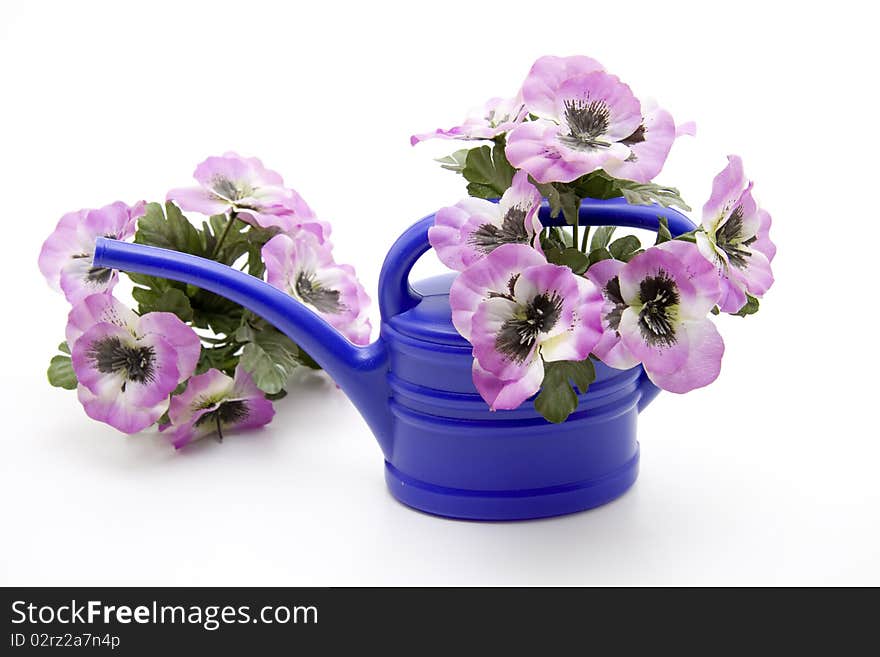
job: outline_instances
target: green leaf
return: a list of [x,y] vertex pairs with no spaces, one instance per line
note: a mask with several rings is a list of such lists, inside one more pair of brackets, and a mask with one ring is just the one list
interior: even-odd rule
[[466,189],[469,196],[486,199],[494,199],[500,196],[495,187],[479,183],[472,182],[467,185]]
[[692,243],[696,243],[696,238],[695,236],[697,232],[703,230],[699,228],[682,234],[674,238],[676,240],[684,241]]
[[616,179],[616,185],[629,204],[648,205],[656,203],[664,207],[677,207],[686,211],[692,210],[681,197],[678,189],[670,187],[661,186],[654,183],[638,183],[628,180]]
[[145,214],[138,221],[138,227],[135,236],[136,243],[174,250],[195,255],[205,256],[204,247],[198,231],[186,218],[175,204],[169,201],[165,205],[165,211],[159,203],[150,203],[146,205]]
[[464,168],[465,168],[467,156],[470,150],[472,150],[467,148],[458,150],[447,156],[435,159],[436,162],[440,163],[441,168],[458,173],[462,173]]
[[242,367],[252,375],[257,386],[266,393],[275,394],[281,391],[286,385],[289,378],[293,371],[300,363],[299,357],[300,351],[296,344],[284,335],[273,328],[254,332],[254,341],[246,344],[241,354],[240,363]]
[[49,382],[52,386],[58,387],[69,390],[76,389],[78,384],[76,376],[72,366],[71,356],[66,355],[56,355],[51,359],[47,374]]
[[746,293],[747,297],[747,302],[738,312],[734,313],[736,316],[745,317],[757,313],[759,309],[759,300],[756,298]]
[[603,171],[598,170],[587,174],[569,184],[578,196],[582,198],[590,198],[603,200],[623,196],[618,184],[619,180],[609,175]]
[[236,343],[212,347],[202,347],[199,360],[196,369],[196,374],[201,374],[211,369],[217,369],[231,376],[233,374],[239,359],[235,352],[241,349],[241,344]]
[[597,227],[590,242],[590,252],[607,247],[613,234],[616,230],[616,226],[602,226]]
[[468,150],[462,174],[469,183],[468,188],[468,194],[482,198],[493,198],[500,197],[510,187],[515,171],[506,159],[503,143],[497,143],[492,147],[487,145]]
[[599,248],[591,251],[588,258],[588,267],[590,267],[597,262],[608,259],[612,259],[613,257],[609,251],[605,248]]
[[177,288],[170,288],[163,290],[159,290],[151,288],[136,287],[132,288],[132,295],[139,304],[139,313],[144,314],[150,312],[172,312],[185,322],[193,321],[193,311],[189,299],[183,291]]
[[58,350],[65,354],[71,355],[69,354],[71,353],[70,349],[65,340],[65,342],[60,343],[58,347]]
[[589,265],[589,257],[576,248],[572,247],[568,247],[564,249],[553,249],[545,250],[545,256],[550,263],[569,267],[573,273],[580,275],[586,271]]
[[718,306],[716,305],[715,307],[714,305],[710,312],[714,315],[716,316],[720,314],[720,310]]
[[595,379],[595,371],[592,361],[588,358],[582,361],[557,361],[544,363],[544,378],[541,390],[534,402],[535,409],[547,420],[554,423],[564,422],[567,418],[577,407],[578,403],[577,394],[573,388],[572,383],[583,393],[587,391],[588,387]]
[[609,244],[608,250],[615,259],[627,262],[632,258],[635,253],[641,249],[641,243],[639,239],[631,234],[617,239]]
[[554,226],[549,228],[541,234],[541,246],[544,251],[555,249],[562,250],[572,246],[571,236],[559,227]]
[[548,200],[550,211],[550,217],[555,219],[562,210],[562,205],[560,195],[560,191],[554,183],[539,183],[529,176],[529,182],[534,185],[541,195]]
[[571,191],[560,192],[560,201],[562,212],[567,224],[574,226],[579,220],[579,211],[581,199],[577,194]]
[[658,228],[657,237],[654,244],[657,245],[671,240],[672,236],[668,226],[668,219],[664,216],[658,216]]

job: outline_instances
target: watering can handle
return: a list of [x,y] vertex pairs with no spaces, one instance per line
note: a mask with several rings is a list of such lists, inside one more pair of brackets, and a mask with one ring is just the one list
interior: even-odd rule
[[[422,219],[411,227],[394,243],[384,261],[379,280],[379,305],[382,318],[387,319],[410,309],[421,301],[421,295],[410,286],[409,279],[410,271],[421,256],[429,250],[428,231],[433,224],[435,215],[431,214]],[[590,226],[610,225],[658,231],[659,227],[659,216],[667,218],[669,230],[674,237],[693,230],[695,226],[686,216],[674,210],[656,205],[631,205],[621,198],[606,200],[585,199],[579,209],[579,224]],[[544,226],[566,226],[562,215],[551,219],[549,206],[545,200],[539,210],[539,218]]]

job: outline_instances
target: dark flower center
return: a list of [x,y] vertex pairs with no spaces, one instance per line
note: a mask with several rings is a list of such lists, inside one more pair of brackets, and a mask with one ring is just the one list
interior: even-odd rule
[[250,411],[245,400],[230,400],[221,403],[216,409],[206,413],[197,419],[193,426],[200,428],[205,425],[214,424],[218,435],[218,439],[222,441],[223,437],[222,431],[223,427],[233,426],[245,420],[249,415]]
[[603,292],[606,299],[611,303],[611,307],[604,316],[605,321],[612,330],[616,331],[618,330],[622,314],[627,306],[622,297],[619,279],[616,275],[606,283]]
[[252,190],[237,186],[233,181],[223,177],[218,177],[212,180],[211,186],[213,191],[219,196],[228,201],[236,201],[249,195]]
[[223,426],[227,426],[236,424],[246,419],[250,413],[246,400],[230,400],[223,402],[215,409],[203,415],[195,421],[195,426],[198,427],[211,423],[218,423]]
[[639,294],[643,307],[639,315],[639,325],[641,334],[646,343],[652,346],[669,347],[677,342],[674,326],[675,317],[680,298],[679,292],[674,280],[664,271],[660,270],[657,276],[647,277],[641,282]]
[[86,355],[96,369],[103,374],[112,374],[123,373],[126,381],[122,385],[123,392],[127,381],[132,381],[138,383],[149,383],[155,379],[155,352],[152,346],[132,346],[125,344],[118,337],[112,336],[95,341],[89,348]]
[[570,133],[560,136],[560,140],[568,146],[580,150],[591,150],[601,147],[608,147],[611,143],[598,139],[606,133],[610,124],[610,110],[607,104],[601,100],[591,101],[583,99],[569,99],[564,102],[564,119]]
[[91,267],[86,274],[86,280],[90,283],[97,285],[104,285],[109,282],[113,274],[113,270],[111,269],[100,267]]
[[741,205],[735,208],[727,219],[716,231],[716,244],[728,256],[729,262],[739,269],[745,269],[748,265],[748,259],[752,252],[747,247],[757,239],[755,236],[745,240],[740,239],[743,226],[743,210]]
[[522,363],[528,357],[539,334],[550,331],[558,322],[562,308],[562,298],[555,292],[536,295],[530,303],[519,309],[515,316],[504,322],[496,338],[495,347],[497,351],[513,362]]
[[510,243],[521,243],[525,244],[529,242],[529,235],[525,226],[526,209],[518,206],[514,206],[508,210],[503,219],[501,227],[491,224],[484,224],[471,234],[468,241],[476,249],[485,254],[489,254],[500,245]]
[[297,276],[295,283],[295,289],[298,296],[307,304],[311,305],[321,312],[336,314],[345,310],[345,306],[339,300],[340,295],[339,291],[321,287],[319,283],[313,277],[304,272],[300,272]]
[[[85,278],[86,282],[96,285],[103,285],[108,283],[113,273],[112,269],[100,267],[91,267],[87,270]],[[89,259],[93,258],[93,253],[79,253],[71,256],[73,260]],[[110,234],[104,236],[117,240],[117,236]]]

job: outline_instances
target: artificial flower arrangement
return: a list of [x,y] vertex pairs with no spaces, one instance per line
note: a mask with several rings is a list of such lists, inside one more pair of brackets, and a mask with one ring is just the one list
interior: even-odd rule
[[[85,209],[65,214],[42,247],[38,265],[51,286],[64,294],[71,307],[61,352],[52,358],[48,372],[50,384],[75,391],[88,416],[131,435],[156,424],[177,449],[205,436],[266,425],[274,415],[273,401],[284,397],[294,368],[319,366],[282,333],[239,305],[204,290],[165,279],[130,273],[135,310],[113,296],[119,272],[92,266],[96,238],[103,236],[186,252],[237,267],[284,290],[315,311],[357,345],[369,342],[368,298],[350,266],[334,262],[329,223],[319,220],[303,199],[257,159],[228,153],[207,159],[194,170],[198,186],[170,190],[165,203],[115,203],[96,209]],[[207,216],[198,229],[181,211],[193,211]]]
[[[620,370],[641,364],[656,386],[679,394],[709,384],[718,376],[724,344],[709,314],[752,315],[773,281],[770,265],[776,250],[769,238],[770,215],[755,203],[739,157],[733,155],[715,179],[699,228],[673,239],[662,216],[655,244],[645,248],[633,234],[613,239],[614,227],[579,228],[577,221],[581,200],[623,198],[629,203],[689,209],[676,189],[654,183],[677,136],[694,133],[693,124],[676,125],[668,111],[636,99],[629,87],[590,57],[540,57],[513,99],[493,99],[459,127],[411,137],[412,144],[432,138],[485,142],[441,158],[440,165],[465,177],[470,197],[438,211],[428,237],[442,263],[459,272],[450,290],[451,317],[458,332],[473,345],[473,382],[492,410],[514,409],[533,396],[536,409],[550,422],[564,422],[595,377],[593,358]],[[303,199],[257,159],[228,153],[207,159],[194,170],[198,186],[170,190],[164,203],[117,203],[65,214],[44,244],[38,260],[43,275],[71,304],[64,341],[48,366],[50,384],[75,391],[87,414],[130,435],[156,425],[178,448],[206,436],[266,425],[274,415],[273,402],[286,395],[294,369],[320,367],[290,339],[242,306],[192,285],[129,272],[135,309],[113,296],[120,272],[92,266],[96,239],[102,236],[185,252],[234,266],[281,289],[312,309],[356,345],[369,342],[368,298],[350,266],[334,262],[328,222],[319,220]],[[545,198],[554,217],[562,214],[570,228],[542,227],[537,211]],[[199,228],[183,215],[184,211],[205,215]]]
[[[563,422],[578,406],[575,386],[583,393],[596,376],[591,358],[623,370],[642,364],[649,378],[660,388],[681,394],[713,382],[718,375],[725,345],[709,314],[753,315],[772,282],[771,264],[776,248],[769,238],[770,215],[756,204],[740,158],[732,155],[715,179],[698,228],[673,240],[663,217],[655,243],[646,249],[633,234],[613,239],[614,227],[578,228],[578,211],[582,200],[622,197],[632,204],[656,204],[691,211],[675,188],[654,184],[677,136],[696,134],[693,124],[676,125],[669,112],[635,97],[629,86],[589,57],[545,57],[536,60],[518,93],[511,99],[492,99],[459,126],[411,137],[413,145],[431,138],[489,142],[455,152],[437,161],[466,178],[469,197],[438,212],[428,237],[442,263],[459,273],[449,291],[453,322],[459,333],[473,345],[473,382],[491,409],[514,409],[533,396],[536,409],[550,422]],[[548,200],[553,218],[562,213],[570,229],[543,227],[537,216],[542,199]]]

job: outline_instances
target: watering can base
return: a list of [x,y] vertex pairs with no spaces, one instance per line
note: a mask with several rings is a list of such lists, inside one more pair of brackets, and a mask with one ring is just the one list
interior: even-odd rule
[[621,496],[634,484],[638,476],[639,454],[638,447],[635,456],[621,467],[601,477],[559,486],[526,490],[492,491],[469,490],[443,487],[410,478],[385,461],[385,479],[392,496],[405,505],[433,515],[457,519],[488,521],[503,521],[532,519],[570,514],[601,506]]

